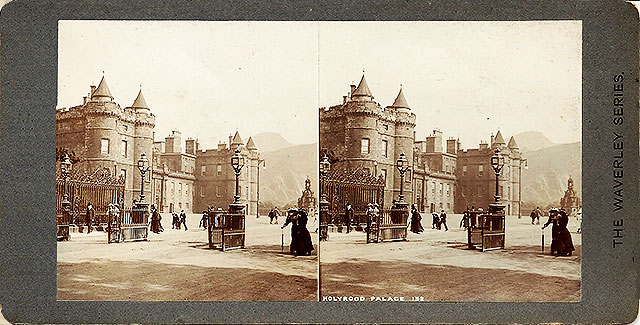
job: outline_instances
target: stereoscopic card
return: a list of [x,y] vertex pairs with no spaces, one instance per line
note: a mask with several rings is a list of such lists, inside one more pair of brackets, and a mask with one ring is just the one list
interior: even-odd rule
[[219,1],[66,2],[14,0],[0,11],[2,52],[2,189],[0,294],[3,316],[12,323],[258,323],[291,322],[328,323],[365,322],[388,323],[629,323],[638,316],[636,252],[638,245],[639,86],[638,13],[633,5],[624,1],[512,2],[458,2],[452,1],[231,3]]

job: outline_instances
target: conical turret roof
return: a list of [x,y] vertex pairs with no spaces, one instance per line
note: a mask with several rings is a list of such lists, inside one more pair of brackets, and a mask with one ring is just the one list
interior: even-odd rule
[[392,106],[392,107],[405,108],[409,108],[409,106],[404,96],[402,88],[400,88],[400,90]]
[[136,108],[144,108],[149,109],[149,108],[145,99],[142,93],[142,89],[141,88],[134,102],[131,107]]
[[252,150],[257,150],[257,148],[252,138],[253,137],[250,137],[247,142],[246,147],[247,149]]
[[373,98],[373,96],[369,88],[365,78],[364,73],[359,84],[355,91],[353,92],[352,96],[368,96]]
[[109,97],[110,99],[114,99],[111,93],[107,84],[104,76],[102,76],[102,78],[97,88],[92,95],[92,97]]
[[514,149],[518,149],[519,148],[516,142],[514,137],[512,136],[509,141],[508,146],[508,148]]
[[506,143],[499,129],[496,135],[494,140],[494,144],[506,144]]
[[244,144],[244,143],[241,138],[238,131],[237,130],[232,140],[232,145],[235,144],[240,144],[240,145]]

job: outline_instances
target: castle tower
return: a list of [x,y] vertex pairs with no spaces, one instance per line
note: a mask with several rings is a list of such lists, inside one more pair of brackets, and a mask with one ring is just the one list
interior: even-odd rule
[[347,103],[344,110],[345,116],[344,128],[345,132],[344,146],[346,150],[343,156],[351,158],[350,169],[357,166],[367,169],[372,173],[374,172],[374,162],[380,157],[380,150],[374,150],[379,147],[381,142],[379,138],[377,123],[382,111],[381,107],[373,101],[373,96],[366,81],[364,74],[357,87],[352,94],[352,100]]
[[[140,89],[138,94],[131,107],[129,107],[129,111],[133,111],[134,118],[133,153],[133,159],[135,163],[141,157],[142,153],[145,153],[149,161],[153,161],[153,154],[152,150],[153,144],[153,130],[155,123],[155,116],[152,114],[142,93],[142,89]],[[141,181],[141,176],[135,165],[132,171],[133,175],[133,182],[132,187],[135,193],[139,194]],[[152,188],[150,183],[152,178],[151,171],[145,174],[145,200],[150,203]]]
[[396,199],[400,191],[400,186],[403,186],[403,192],[406,197],[410,198],[413,196],[411,183],[413,178],[412,175],[414,167],[414,155],[413,148],[415,140],[414,132],[416,117],[411,111],[401,88],[391,108],[395,114],[394,154],[394,162],[397,161],[401,154],[404,153],[408,161],[411,168],[404,176],[404,184],[401,184],[401,179],[400,174],[395,168],[394,175],[394,193],[393,198]]
[[505,146],[506,144],[506,143],[499,129],[495,136],[495,138],[493,138],[491,144],[492,144],[492,148]]

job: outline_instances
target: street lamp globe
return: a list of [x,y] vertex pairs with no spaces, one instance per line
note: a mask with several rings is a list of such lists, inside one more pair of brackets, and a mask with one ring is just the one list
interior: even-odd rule
[[401,174],[402,175],[404,175],[408,169],[409,168],[408,161],[405,154],[403,153],[401,153],[397,161],[397,168]]
[[494,171],[497,175],[499,175],[504,165],[504,161],[505,161],[504,157],[501,153],[499,148],[496,148],[495,153],[491,158],[491,164]]
[[145,153],[142,153],[140,158],[137,163],[137,166],[142,176],[143,175],[145,174],[147,170],[146,165],[147,167],[148,160]]
[[236,149],[234,154],[231,159],[231,164],[233,169],[236,174],[240,174],[241,169],[244,167],[244,157],[240,155],[240,150]]

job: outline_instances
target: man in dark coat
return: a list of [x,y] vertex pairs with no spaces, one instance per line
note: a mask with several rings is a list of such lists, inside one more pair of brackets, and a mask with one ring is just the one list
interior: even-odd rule
[[180,219],[179,223],[180,223],[184,226],[184,230],[187,231],[186,218],[186,214],[183,209],[182,211],[181,209],[180,214]]
[[440,218],[439,222],[445,227],[445,231],[448,231],[448,228],[446,222],[446,214],[444,210],[441,210]]
[[350,231],[351,221],[353,218],[353,210],[350,203],[347,203],[346,209],[345,212],[345,219],[346,233],[349,233]]
[[92,229],[93,219],[94,221],[95,212],[91,203],[89,202],[87,206],[86,214],[85,219],[85,223],[87,227],[87,233],[90,233]]

